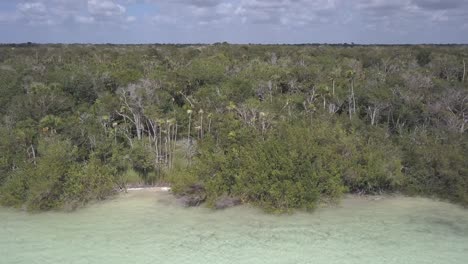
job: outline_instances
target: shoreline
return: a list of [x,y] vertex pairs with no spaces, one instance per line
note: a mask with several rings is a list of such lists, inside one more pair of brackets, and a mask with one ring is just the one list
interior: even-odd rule
[[[336,208],[343,208],[357,206],[386,203],[396,201],[397,203],[399,199],[413,199],[414,201],[421,200],[430,200],[433,202],[446,204],[466,209],[467,208],[455,203],[435,197],[427,196],[421,196],[417,195],[415,196],[409,195],[399,192],[394,193],[372,194],[345,193],[337,203],[329,203],[325,202],[317,204],[317,209]],[[135,195],[144,195],[145,193],[149,195],[166,194],[171,194],[172,198],[180,203],[180,199],[173,194],[170,186],[158,186],[153,187],[147,186],[149,187],[132,187],[127,189],[127,193]],[[228,208],[240,206],[248,206],[252,204],[248,203],[244,203],[233,206],[229,206]],[[197,206],[187,206],[190,207],[198,207],[203,206],[203,203]],[[301,209],[296,209],[295,212],[301,212]],[[122,189],[121,193],[126,193]],[[221,208],[216,210],[222,210]]]

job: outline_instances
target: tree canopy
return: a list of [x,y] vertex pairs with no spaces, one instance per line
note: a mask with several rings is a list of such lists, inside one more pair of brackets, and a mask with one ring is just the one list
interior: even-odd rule
[[315,208],[319,203],[337,202],[345,192],[372,194],[390,192],[435,196],[468,206],[468,134],[468,83],[465,63],[468,59],[468,48],[464,46],[428,46],[227,45],[66,45],[0,46],[0,204],[34,210],[73,209],[96,199],[104,199],[129,184],[172,183],[175,194],[184,195],[196,189],[211,207],[220,199],[230,197],[274,211]]

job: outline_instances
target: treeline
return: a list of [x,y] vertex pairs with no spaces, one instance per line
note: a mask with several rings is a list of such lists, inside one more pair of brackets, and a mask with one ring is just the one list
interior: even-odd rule
[[25,207],[31,210],[45,210],[57,208],[73,209],[93,200],[105,198],[130,184],[172,183],[174,192],[190,205],[206,202],[212,207],[233,199],[258,205],[272,211],[287,211],[293,209],[310,209],[323,202],[337,202],[344,192],[367,193],[399,192],[439,197],[468,206],[468,142],[467,138],[468,108],[467,48],[463,46],[331,46],[231,45],[221,43],[217,45],[33,45],[0,47],[0,203],[7,206]]

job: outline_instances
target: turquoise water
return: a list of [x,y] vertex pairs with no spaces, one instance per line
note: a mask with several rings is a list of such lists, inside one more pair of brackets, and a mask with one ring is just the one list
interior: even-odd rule
[[347,198],[337,207],[320,209],[311,214],[297,213],[293,215],[273,216],[249,207],[239,207],[222,211],[213,211],[203,208],[180,208],[169,194],[141,191],[123,195],[115,199],[93,205],[72,213],[56,213],[29,214],[8,209],[0,209],[0,263],[117,263],[194,263],[332,263],[436,263],[440,264],[459,263],[468,264],[468,211],[457,206],[425,199],[397,197],[373,201],[363,198]]

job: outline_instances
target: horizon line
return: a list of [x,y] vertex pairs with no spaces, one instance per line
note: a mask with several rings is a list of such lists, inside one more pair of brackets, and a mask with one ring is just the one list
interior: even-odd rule
[[194,46],[223,45],[240,45],[263,46],[318,46],[322,45],[327,46],[467,46],[468,43],[374,43],[336,42],[333,43],[319,42],[291,43],[230,43],[226,41],[221,42],[214,42],[210,43],[196,42],[191,43],[189,42],[183,43],[185,42],[154,42],[136,43],[94,42],[54,42],[0,42],[0,46],[13,46],[17,45],[21,46],[46,45],[114,45],[127,46],[161,45],[186,46],[190,45]]

